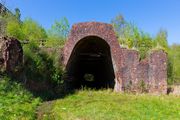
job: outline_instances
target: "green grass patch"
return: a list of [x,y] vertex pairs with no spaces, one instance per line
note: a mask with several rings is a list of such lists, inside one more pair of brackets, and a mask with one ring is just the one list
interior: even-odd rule
[[34,120],[36,117],[36,109],[38,104],[39,106],[40,101],[41,100],[37,98],[33,98],[33,97],[30,92],[29,92],[20,84],[16,82],[9,80],[9,78],[2,78],[4,79],[0,79],[0,119],[5,120]]
[[[142,120],[176,120],[180,119],[180,97],[174,96],[166,96],[168,95],[157,96],[145,94],[140,95],[124,94],[116,93],[111,90],[104,90],[98,91],[90,90],[87,90],[83,91],[79,91],[74,94],[66,96],[65,98],[54,101],[53,101],[49,104],[46,103],[40,107],[39,111],[41,112],[41,117],[40,115],[39,119],[50,120],[48,119],[54,120],[52,119],[65,120]],[[46,106],[48,106],[49,110],[45,110]]]

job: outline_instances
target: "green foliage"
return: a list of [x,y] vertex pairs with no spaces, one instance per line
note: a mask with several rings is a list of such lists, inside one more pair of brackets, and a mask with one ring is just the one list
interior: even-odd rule
[[[16,38],[19,40],[27,40],[32,41],[38,45],[40,45],[41,41],[45,41],[45,46],[48,47],[62,47],[64,44],[70,29],[70,26],[68,21],[67,18],[64,17],[59,20],[60,21],[55,21],[51,28],[46,33],[46,30],[38,23],[30,18],[27,18],[23,21],[20,20],[21,14],[19,9],[17,7],[15,10],[15,15],[7,14],[3,16],[1,16],[0,21],[0,23],[5,23],[3,27],[4,30],[0,30],[2,31],[1,34]],[[2,20],[4,21],[6,22],[2,22]],[[0,27],[1,27],[2,25]]]
[[4,120],[12,120],[23,119],[34,120],[36,116],[36,108],[39,104],[40,103],[40,99],[38,98],[33,98],[32,94],[26,90],[25,89],[21,84],[13,81],[8,78],[1,78],[0,81],[0,118]]
[[83,91],[79,91],[72,95],[67,96],[63,99],[61,99],[54,101],[49,104],[41,105],[43,106],[39,109],[42,114],[38,117],[43,120],[52,119],[60,119],[65,120],[63,119],[73,120],[77,119],[88,120],[120,120],[118,119],[127,120],[135,120],[139,119],[146,120],[167,119],[172,120],[178,120],[180,115],[180,111],[179,110],[180,106],[180,102],[179,101],[180,97],[170,96],[156,96],[145,94],[141,95],[123,94],[116,93],[110,90],[92,91],[94,90],[85,90]]
[[46,31],[37,23],[31,19],[30,18],[26,18],[28,19],[25,19],[23,23],[19,23],[19,21],[15,20],[11,20],[7,21],[7,28],[6,26],[7,35],[18,39],[19,40],[29,40],[34,41],[38,43],[39,43],[40,40],[45,40],[47,38]]
[[24,46],[24,63],[26,76],[31,80],[41,81],[45,81],[45,80],[54,82],[59,83],[61,83],[61,77],[63,73],[61,66],[58,59],[59,59],[59,55],[58,55],[55,53],[48,54],[46,51],[44,51],[37,46],[34,42],[30,42],[29,44]]
[[167,71],[168,81],[167,81],[169,85],[175,84],[174,83],[174,72],[173,74],[174,70],[173,71],[174,67],[174,56],[172,52],[173,52],[172,49],[169,49],[168,52],[168,62],[166,63],[168,63],[167,67]]
[[136,47],[140,52],[141,59],[145,58],[148,53],[148,50],[149,52],[152,48],[152,42],[153,42],[151,37],[147,34],[142,32],[141,34],[141,38],[140,36],[139,39],[137,41],[137,47]]
[[120,44],[125,45],[126,45],[131,48],[134,46],[133,39],[134,32],[136,29],[136,27],[132,24],[127,22],[122,15],[119,15],[117,16],[113,19],[111,21],[112,24],[118,37],[118,39],[120,43]]
[[36,22],[30,18],[26,18],[23,22],[22,28],[22,32],[25,36],[24,40],[25,39],[27,39],[31,41],[37,42],[37,43],[41,40],[46,40],[47,36],[45,29]]
[[1,15],[1,19],[3,19],[4,23],[3,28],[4,26],[3,30],[4,28],[4,34],[2,35],[8,35],[6,36],[14,37],[20,40],[22,40],[24,38],[24,34],[22,32],[22,25],[20,21],[20,11],[17,7],[15,10],[15,13],[16,11],[15,15],[7,13],[2,16]]
[[26,18],[22,23],[20,20],[20,10],[18,9],[16,9],[16,15],[14,16],[7,15],[3,17],[5,19],[6,23],[6,35],[12,37],[17,38],[19,40],[28,40],[36,42],[36,44],[40,45],[39,44],[40,39],[41,40],[45,40],[47,39],[47,35],[45,29],[35,21],[30,18]]
[[153,46],[160,46],[166,51],[168,51],[169,46],[168,48],[167,35],[167,31],[162,29],[159,29],[161,30],[157,33],[154,43],[155,45]]
[[58,21],[55,21],[53,25],[52,24],[50,31],[49,29],[49,34],[52,35],[61,37],[65,39],[67,36],[69,32],[69,28],[70,30],[69,26],[70,28],[69,23],[67,19],[67,18],[64,17],[62,18]]
[[172,45],[168,51],[170,63],[169,62],[169,66],[168,68],[170,72],[167,73],[169,73],[168,77],[169,75],[169,81],[167,81],[171,84],[180,84],[180,71],[179,73],[180,69],[180,51],[179,53],[180,49],[180,45],[175,44],[173,45]]
[[70,27],[69,23],[67,19],[68,18],[63,17],[63,18],[59,20],[61,21],[55,21],[55,23],[50,27],[52,28],[48,30],[48,38],[46,44],[47,47],[60,47],[64,45],[66,39],[70,29],[69,27]]
[[6,29],[7,35],[8,36],[16,38],[19,40],[23,40],[25,35],[23,34],[22,29],[22,25],[18,22],[20,21],[16,20],[11,19],[13,20],[10,19],[7,23]]
[[[28,44],[23,46],[24,54],[24,71],[26,78],[26,82],[31,81],[37,84],[36,90],[32,91],[33,92],[35,96],[39,96],[44,100],[54,99],[54,98],[58,97],[57,90],[55,89],[61,89],[61,87],[63,84],[62,76],[64,73],[62,67],[63,66],[59,63],[60,57],[60,53],[53,49],[49,50],[45,48],[41,48],[37,46],[37,44],[32,41]],[[38,85],[42,84],[46,87],[40,86]],[[50,51],[53,50],[55,51]]]
[[48,35],[47,42],[46,40],[45,46],[48,47],[57,47],[55,48],[59,47],[59,48],[64,46],[65,42],[65,39],[61,37],[57,36],[53,35],[55,36],[51,35]]
[[138,50],[139,50],[141,58],[141,59],[145,58],[147,53],[153,46],[153,40],[150,36],[150,35],[141,31],[134,25],[130,23],[126,22],[122,15],[119,15],[117,16],[113,19],[112,20],[111,22],[113,26],[118,37],[118,39],[121,45],[124,46],[124,45],[128,47],[129,48],[134,48]]

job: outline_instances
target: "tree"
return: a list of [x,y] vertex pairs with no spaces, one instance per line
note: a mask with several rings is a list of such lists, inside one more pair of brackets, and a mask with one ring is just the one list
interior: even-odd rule
[[180,51],[179,53],[180,49],[180,45],[176,44],[174,44],[171,46],[170,47],[168,51],[168,83],[171,84],[180,84],[180,71],[179,73],[180,69]]
[[130,36],[126,34],[129,34],[126,32],[130,30],[126,30],[129,29],[129,25],[128,27],[127,23],[124,18],[123,15],[120,14],[118,15],[114,18],[111,20],[111,23],[114,28],[115,31],[119,41],[121,45],[127,45],[126,42],[127,38],[125,37]]
[[141,35],[140,30],[133,24],[126,21],[122,15],[118,15],[113,19],[111,20],[111,24],[112,24],[118,37],[118,39],[121,45],[124,45],[128,47],[129,48],[136,48],[138,44],[138,40],[140,39]]
[[163,48],[163,49],[167,51],[168,49],[167,35],[167,31],[163,29],[159,29],[161,30],[157,33],[155,40],[155,46],[159,46]]
[[19,40],[23,40],[24,39],[24,35],[22,31],[22,25],[16,20],[9,20],[11,21],[7,21],[6,32],[7,36],[10,36],[15,38]]
[[21,12],[20,14],[20,9],[19,8],[15,8],[15,16],[19,21],[20,23]]
[[69,26],[70,26],[68,21],[67,18],[64,17],[58,21],[54,21],[56,22],[50,27],[52,28],[48,30],[48,39],[46,45],[46,46],[51,47],[51,46],[56,47],[54,46],[59,47],[60,47],[64,45],[66,39],[70,29],[69,30]]
[[121,15],[116,16],[114,19],[113,18],[111,22],[118,37],[118,39],[121,45],[124,45],[128,47],[129,48],[135,48],[140,51],[141,58],[144,58],[149,50],[152,48],[152,39],[150,35],[139,30],[138,27],[137,27],[133,24],[126,21],[125,20],[123,16]]
[[152,43],[153,41],[149,34],[142,32],[141,33],[139,37],[138,37],[136,41],[137,41],[137,43],[136,47],[139,51],[140,53],[141,59],[145,58],[148,52],[148,51],[152,49]]
[[111,24],[112,24],[118,36],[119,36],[123,33],[120,32],[122,32],[124,33],[125,32],[121,30],[126,27],[126,21],[125,21],[123,16],[120,14],[118,15],[114,18],[111,20]]
[[4,7],[5,12],[4,10],[3,14],[0,15],[1,27],[0,25],[1,29],[1,35],[6,35],[14,37],[20,39],[22,38],[22,35],[20,31],[21,31],[20,16],[20,10],[17,8],[15,9],[16,13],[14,16],[9,10]]
[[55,21],[53,25],[52,24],[50,31],[49,29],[49,34],[61,37],[64,39],[66,38],[69,32],[70,26],[68,21],[67,18],[64,17],[58,21]]
[[22,31],[25,36],[25,39],[27,39],[31,41],[40,42],[40,40],[45,40],[47,39],[47,35],[45,29],[40,25],[36,22],[30,18],[26,18],[23,22],[22,27]]
[[[22,31],[22,24],[21,24],[19,19],[16,18],[16,16],[9,14],[7,14],[3,17],[5,21],[6,26],[5,24],[5,26],[6,35],[9,36],[16,38],[20,40],[24,39],[24,35]],[[20,10],[19,13],[17,14],[20,14]]]

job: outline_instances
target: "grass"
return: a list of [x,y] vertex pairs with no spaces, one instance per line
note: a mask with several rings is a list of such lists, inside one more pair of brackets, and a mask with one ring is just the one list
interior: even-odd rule
[[[97,91],[91,90],[86,90],[82,91],[79,91],[74,94],[66,96],[65,98],[50,102],[47,102],[42,105],[39,109],[39,113],[42,113],[39,115],[39,119],[48,120],[52,120],[56,119],[61,120],[142,120],[179,120],[180,118],[180,97],[176,96],[166,96],[168,95],[155,96],[146,94],[138,95],[127,94],[123,94],[112,92],[112,90],[103,90]],[[49,109],[44,109],[47,108]]]
[[[157,120],[180,120],[180,96],[167,95],[163,95],[157,96],[146,94],[140,94],[136,95],[123,93],[116,93],[109,89],[107,90],[101,90],[97,91],[93,90],[83,90],[77,91],[73,94],[69,94],[63,98],[57,100],[45,102],[37,109],[37,106],[40,105],[41,100],[33,97],[31,93],[26,90],[22,85],[16,82],[12,81],[7,78],[0,79],[0,120],[32,120],[36,119],[43,120],[99,120]],[[37,114],[38,111],[38,116],[36,116]]]
[[0,120],[34,120],[36,117],[36,109],[40,102],[40,99],[36,98],[33,98],[33,97],[30,92],[29,92],[20,84],[14,81],[12,81],[7,78],[1,78],[0,81]]

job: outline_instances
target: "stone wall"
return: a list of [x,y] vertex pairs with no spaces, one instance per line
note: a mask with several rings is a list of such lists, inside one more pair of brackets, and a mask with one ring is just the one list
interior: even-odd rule
[[68,39],[63,50],[63,62],[65,67],[68,66],[68,62],[73,60],[71,60],[71,55],[73,54],[73,50],[79,42],[80,41],[84,38],[88,36],[96,36],[103,39],[110,47],[110,51],[111,53],[115,77],[115,83],[114,90],[117,91],[123,91],[144,92],[157,93],[161,93],[165,94],[167,90],[167,57],[166,53],[161,50],[154,51],[150,53],[148,57],[145,59],[140,61],[140,56],[138,52],[139,51],[126,49],[121,48],[119,44],[116,36],[112,26],[110,24],[95,22],[87,22],[85,23],[81,23],[73,25],[73,26]]
[[167,91],[167,54],[162,50],[157,50],[155,51],[154,51],[150,54],[149,59],[149,83],[150,85],[149,92],[154,93],[158,93],[158,92],[162,93],[166,93]]
[[72,54],[74,49],[79,42],[84,38],[90,36],[94,36],[98,37],[102,39],[110,46],[110,50],[113,64],[115,77],[115,88],[113,88],[117,91],[122,91],[122,84],[120,68],[121,66],[121,55],[120,46],[118,42],[117,37],[112,26],[112,25],[106,23],[94,22],[86,22],[82,23],[74,24],[70,32],[68,39],[65,44],[63,51],[63,62],[64,66],[68,66],[72,58],[71,57]]
[[1,73],[5,72],[11,76],[16,76],[20,75],[20,73],[23,63],[23,51],[21,45],[19,41],[13,38],[7,37],[0,37],[0,69]]
[[122,69],[121,67],[123,86],[123,90],[127,91],[140,92],[159,93],[163,93],[164,95],[167,91],[167,56],[165,52],[161,50],[157,50],[153,51],[144,59],[140,61],[140,56],[137,50],[121,49],[122,51]]

